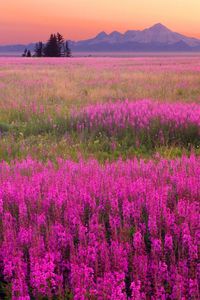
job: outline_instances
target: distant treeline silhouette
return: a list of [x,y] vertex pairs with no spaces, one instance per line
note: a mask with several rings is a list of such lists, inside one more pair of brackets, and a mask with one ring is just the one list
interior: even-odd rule
[[[58,34],[51,34],[49,39],[46,44],[40,41],[41,42],[36,43],[33,57],[71,57],[71,48],[70,50],[68,41],[65,41],[63,37],[60,33],[56,33]],[[21,55],[24,57],[31,57],[31,51],[27,49],[25,49],[23,54]]]

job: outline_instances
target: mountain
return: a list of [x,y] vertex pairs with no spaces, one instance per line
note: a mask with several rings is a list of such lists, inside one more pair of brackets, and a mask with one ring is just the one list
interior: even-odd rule
[[[129,30],[124,33],[122,33],[115,31],[109,34],[103,31],[99,33],[96,37],[90,39],[79,41],[71,41],[69,42],[72,52],[121,52],[119,51],[131,52],[166,51],[200,51],[200,40],[195,38],[185,36],[181,34],[172,31],[165,26],[160,23],[157,23],[151,27],[143,30]],[[31,50],[35,49],[33,43],[28,45],[16,45],[0,46],[0,53],[4,52],[8,52],[10,53],[18,51],[22,53],[25,47]]]
[[32,51],[34,51],[35,45],[34,43],[31,43],[26,45],[22,44],[18,44],[6,45],[0,45],[0,55],[3,54],[10,55],[14,54],[18,54],[19,55],[23,53],[25,49],[26,48]]
[[172,31],[165,26],[160,23],[158,23],[149,28],[142,30],[131,30],[127,31],[123,34],[119,32],[115,31],[109,34],[102,32],[95,37],[91,39],[75,42],[70,43],[72,51],[112,51],[173,51],[200,51],[200,40],[195,38],[187,37],[178,33]]

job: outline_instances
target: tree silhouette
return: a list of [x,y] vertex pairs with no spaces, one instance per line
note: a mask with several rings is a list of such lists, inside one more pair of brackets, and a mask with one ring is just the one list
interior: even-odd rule
[[29,49],[27,52],[27,56],[26,54],[27,57],[31,57],[31,51]]
[[23,52],[22,57],[31,57],[31,51],[26,48],[25,47],[24,54]]
[[[71,57],[71,49],[69,48],[69,44],[67,40],[66,43],[62,35],[58,32],[56,33],[58,34],[51,34],[49,39],[46,44],[41,43],[43,42],[38,42],[35,46],[35,51],[34,49],[35,55],[33,56],[39,57],[43,57],[41,56],[48,57]],[[27,56],[26,52],[23,56]]]
[[65,46],[65,56],[67,57],[71,57],[72,56],[71,51],[71,49],[69,47],[69,43],[70,42],[66,41]]
[[51,34],[49,40],[47,42],[45,47],[44,48],[44,55],[47,57],[58,57],[60,56],[59,45],[58,46],[57,38],[55,34]]
[[27,55],[27,50],[28,52],[27,48],[25,48],[24,53],[23,52],[22,57],[26,57]]
[[43,55],[44,46],[42,42],[41,41],[37,43],[36,42],[35,48],[34,52],[35,50],[35,56],[38,57],[42,57]]
[[56,38],[57,36],[57,42],[59,50],[59,56],[64,56],[65,54],[65,49],[64,44],[65,42],[63,36],[59,33],[58,32]]

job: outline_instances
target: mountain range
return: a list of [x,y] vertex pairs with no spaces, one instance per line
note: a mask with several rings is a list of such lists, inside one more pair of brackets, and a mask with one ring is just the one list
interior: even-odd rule
[[172,31],[162,24],[158,23],[149,28],[142,30],[129,30],[124,33],[125,34],[115,31],[109,34],[102,32],[100,33],[94,38],[82,41],[75,42],[71,42],[71,47],[73,51],[200,51],[200,40],[195,38],[187,37],[181,34]]
[[[200,51],[200,39],[185,36],[169,29],[161,23],[157,23],[149,28],[142,30],[129,30],[124,33],[121,33],[117,31],[113,31],[112,33],[108,34],[104,31],[99,33],[96,37],[90,39],[78,41],[68,41],[73,53],[74,52],[139,52],[174,51]],[[27,45],[14,45],[0,46],[0,52],[14,52],[19,51],[23,52],[25,47],[31,50],[35,49],[34,48],[34,43]]]

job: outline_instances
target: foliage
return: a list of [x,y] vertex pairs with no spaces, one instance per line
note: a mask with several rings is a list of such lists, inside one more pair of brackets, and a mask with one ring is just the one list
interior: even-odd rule
[[43,54],[44,50],[44,46],[42,42],[41,41],[37,43],[36,42],[35,48],[34,52],[35,50],[35,56],[38,57],[42,57],[44,53]]
[[38,57],[43,57],[41,56],[48,57],[70,57],[71,55],[71,51],[69,47],[68,42],[64,40],[63,36],[58,32],[57,34],[51,34],[49,39],[45,45],[42,42],[36,43],[35,48],[35,56]]

